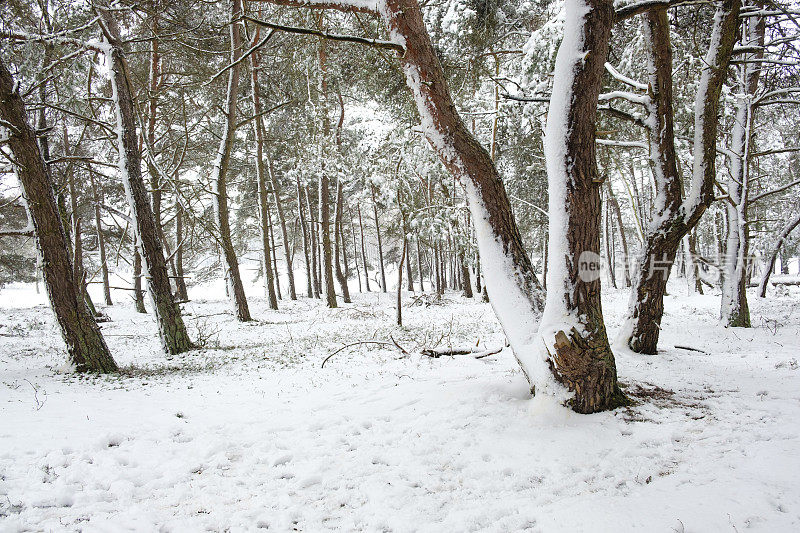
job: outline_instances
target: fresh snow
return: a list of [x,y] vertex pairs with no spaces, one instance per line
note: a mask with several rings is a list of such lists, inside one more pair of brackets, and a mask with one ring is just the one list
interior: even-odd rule
[[[583,416],[529,397],[528,385],[509,350],[483,359],[461,356],[432,359],[417,354],[422,347],[468,346],[499,347],[505,341],[490,306],[448,293],[443,306],[409,306],[412,294],[404,293],[406,327],[393,326],[394,298],[392,294],[355,294],[355,303],[330,310],[317,300],[281,301],[281,311],[269,311],[255,284],[248,287],[256,323],[242,324],[229,314],[220,282],[211,290],[192,290],[195,301],[185,306],[186,321],[194,338],[207,338],[207,348],[173,357],[163,355],[151,316],[135,314],[128,302],[104,309],[114,320],[101,325],[114,357],[125,368],[121,375],[97,377],[58,372],[67,356],[50,311],[29,285],[0,291],[0,531],[230,530],[321,531],[797,531],[800,526],[800,391],[797,360],[800,331],[796,286],[786,298],[752,299],[754,329],[725,329],[716,323],[719,295],[686,297],[683,280],[675,280],[667,297],[660,355],[643,356],[617,351],[620,377],[640,403],[612,412]],[[611,332],[621,326],[627,292],[605,292],[603,305]],[[321,370],[320,361],[344,344],[369,339],[389,341],[391,336],[412,354],[405,356],[391,346],[360,345],[338,352]],[[708,353],[675,349],[676,343]]]

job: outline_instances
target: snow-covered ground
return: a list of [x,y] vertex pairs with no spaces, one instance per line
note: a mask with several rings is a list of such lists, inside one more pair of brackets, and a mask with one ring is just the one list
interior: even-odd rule
[[[114,355],[125,370],[119,375],[100,377],[60,373],[66,357],[50,311],[30,288],[0,289],[0,531],[79,530],[247,531],[261,527],[279,531],[744,531],[800,531],[800,309],[797,292],[766,300],[751,297],[754,329],[725,329],[716,324],[719,296],[688,296],[680,283],[667,298],[661,354],[648,357],[617,351],[619,373],[636,406],[586,417],[529,397],[524,378],[509,351],[477,360],[469,355],[432,359],[418,354],[423,347],[476,345],[496,347],[504,342],[490,307],[449,293],[443,305],[405,307],[403,329],[395,327],[392,294],[356,295],[356,303],[329,311],[318,301],[281,302],[281,311],[268,311],[262,299],[250,298],[255,323],[236,323],[226,302],[197,300],[185,306],[190,332],[206,347],[181,356],[164,357],[150,315],[136,315],[127,302],[105,310],[114,320],[101,325]],[[604,305],[612,338],[621,323],[627,292],[607,293]],[[367,339],[390,343],[352,346],[336,354],[321,368],[321,360],[345,344]],[[392,345],[392,339],[412,354],[405,355]]]

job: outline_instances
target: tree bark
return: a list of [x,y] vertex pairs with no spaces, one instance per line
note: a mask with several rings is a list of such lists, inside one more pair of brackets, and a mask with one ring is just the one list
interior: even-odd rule
[[650,152],[656,176],[656,205],[661,206],[647,235],[635,278],[628,321],[622,332],[628,345],[634,352],[652,354],[656,353],[668,277],[681,239],[695,226],[706,209],[714,200],[714,188],[719,99],[736,38],[740,0],[725,0],[718,6],[714,21],[710,46],[707,54],[695,103],[694,169],[690,192],[685,201],[681,202],[683,186],[678,172],[674,146],[671,73],[672,65],[668,20],[665,10],[652,10],[648,12],[644,29],[653,68],[650,73],[650,103],[648,107],[648,122],[650,126]]
[[[263,123],[257,117],[253,122],[253,128],[256,139],[256,171],[260,228],[261,226],[261,241],[263,253],[263,270],[265,291],[270,309],[278,309],[278,303],[274,285],[274,274],[271,259],[271,248],[269,238],[269,227],[267,219],[268,211],[268,193],[266,179],[266,171],[264,163],[264,138]],[[259,69],[259,58],[258,51],[254,51],[250,56],[251,88],[251,95],[254,116],[260,117],[262,109],[259,91],[258,75]],[[258,42],[260,37],[260,29],[257,27],[254,33],[251,46]],[[276,205],[280,205],[276,193]],[[289,269],[291,274],[291,265]]]
[[42,260],[42,270],[49,298],[67,348],[71,364],[79,371],[109,372],[117,370],[117,366],[108,349],[98,326],[80,295],[73,273],[68,251],[69,242],[63,228],[58,208],[53,192],[52,181],[36,139],[36,134],[29,124],[24,104],[13,79],[5,64],[0,61],[0,117],[8,127],[8,144],[17,163],[15,167],[22,188]]
[[547,362],[557,382],[569,390],[568,403],[576,412],[589,413],[616,407],[626,401],[618,386],[614,355],[610,348],[603,318],[600,294],[600,187],[595,148],[595,133],[597,106],[614,18],[613,0],[567,0],[564,36],[556,58],[553,95],[550,104],[545,135],[545,149],[549,186],[549,256],[547,301],[539,332],[548,356]]
[[346,243],[342,237],[341,242],[339,237],[341,233],[343,204],[343,185],[341,181],[337,179],[337,191],[335,207],[334,222],[334,264],[336,277],[342,291],[343,299],[344,303],[351,303],[347,279],[341,266],[340,249],[340,245],[344,247]]
[[242,45],[239,19],[242,13],[241,0],[230,0],[231,21],[230,26],[230,57],[232,66],[228,72],[227,94],[225,108],[225,119],[215,167],[214,190],[214,203],[219,235],[219,242],[226,267],[225,278],[237,320],[244,322],[252,320],[245,294],[231,234],[227,187],[227,176],[235,138],[236,118],[236,107],[240,77]]
[[376,195],[376,190],[374,185],[370,183],[370,187],[376,233],[378,248],[379,263],[381,279],[381,288],[382,292],[386,293],[387,289],[383,251],[377,206]]
[[362,258],[362,262],[364,269],[364,276],[366,292],[371,292],[369,281],[369,273],[367,260],[365,248],[365,240],[363,223],[361,210],[359,204],[357,208],[360,230],[361,252]]
[[291,300],[297,300],[293,266],[293,255],[287,229],[286,221],[281,198],[281,190],[280,183],[274,170],[273,162],[271,158],[267,157],[267,168],[271,183],[280,227],[287,271],[289,295]]
[[176,214],[175,215],[175,254],[176,280],[176,298],[180,301],[188,301],[188,293],[184,276],[183,259],[183,208],[179,201],[176,200],[175,205]]
[[317,222],[314,218],[314,211],[311,201],[312,193],[310,184],[306,186],[305,195],[307,209],[309,214],[312,258],[312,275],[315,298],[321,298],[322,289],[319,270],[318,266],[321,261],[319,257],[319,252]]
[[168,353],[175,354],[190,350],[192,346],[181,315],[180,309],[174,302],[162,246],[158,234],[155,220],[141,173],[141,157],[136,138],[136,119],[129,73],[118,28],[111,11],[100,8],[103,31],[111,46],[112,90],[117,108],[117,123],[120,173],[130,205],[131,213],[148,277],[148,283],[162,343]]
[[93,198],[94,206],[95,229],[97,234],[99,258],[101,265],[101,270],[105,305],[109,306],[113,305],[110,290],[109,273],[106,254],[105,241],[102,232],[102,226],[100,210],[100,204],[102,201],[95,182],[94,172],[90,171],[89,174]]
[[296,179],[298,214],[300,221],[302,233],[303,245],[307,284],[307,298],[314,298],[314,291],[313,270],[310,255],[310,239],[309,230],[304,211],[304,188],[301,186],[299,176]]
[[794,219],[789,220],[782,230],[777,242],[776,243],[759,285],[759,297],[764,298],[766,295],[766,291],[768,282],[775,265],[777,258],[783,244],[790,234],[800,223],[800,213],[793,218]]

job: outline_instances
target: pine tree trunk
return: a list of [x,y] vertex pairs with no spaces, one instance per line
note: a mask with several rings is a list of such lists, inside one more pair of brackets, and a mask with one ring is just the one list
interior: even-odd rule
[[17,164],[16,171],[22,188],[42,260],[42,271],[49,298],[67,348],[69,360],[77,371],[111,372],[117,370],[117,366],[108,349],[99,328],[79,294],[69,255],[69,242],[63,228],[57,204],[53,192],[52,181],[36,139],[36,134],[29,124],[24,105],[14,81],[5,64],[0,61],[0,118],[7,127],[7,142]]
[[312,273],[314,296],[316,298],[321,298],[322,289],[321,284],[319,270],[318,266],[320,262],[319,253],[318,239],[317,222],[314,218],[314,212],[311,200],[312,194],[311,185],[307,185],[305,192],[306,205],[309,214],[312,258]]
[[362,262],[364,269],[364,277],[366,292],[371,292],[369,281],[369,274],[368,265],[365,248],[365,240],[363,223],[361,210],[359,204],[357,208],[360,231],[361,250]]
[[291,300],[297,300],[293,266],[293,257],[290,240],[289,241],[285,216],[281,199],[281,189],[279,181],[274,170],[272,158],[267,157],[268,163],[267,168],[271,183],[280,227],[287,271],[289,295]]
[[282,296],[280,284],[280,278],[278,268],[277,259],[275,251],[277,248],[275,241],[274,230],[274,226],[271,219],[271,213],[267,205],[266,211],[266,218],[269,240],[271,248],[272,270],[274,274],[275,289],[278,300],[282,300]]
[[308,224],[304,212],[304,188],[301,186],[299,176],[296,176],[296,182],[297,194],[298,214],[300,221],[302,233],[304,257],[305,263],[307,286],[307,298],[314,298],[313,279],[313,270],[310,255],[310,238]]
[[111,45],[112,90],[117,108],[118,126],[118,141],[120,172],[125,190],[130,203],[131,212],[147,273],[148,283],[162,343],[168,353],[177,354],[191,349],[192,345],[182,319],[180,309],[174,302],[162,246],[158,234],[155,220],[141,173],[141,157],[136,139],[136,121],[130,79],[118,28],[111,12],[101,8],[100,12],[105,36]]
[[407,251],[407,241],[404,237],[403,242],[403,246],[398,267],[398,277],[396,293],[396,322],[398,326],[402,327],[402,297],[403,275],[403,265]]
[[183,208],[178,200],[176,200],[175,207],[176,212],[175,217],[175,243],[176,247],[175,254],[176,280],[176,288],[177,286],[176,299],[183,302],[188,301],[188,293],[185,280],[185,276],[183,266]]
[[378,214],[376,196],[374,184],[370,184],[370,188],[373,208],[374,220],[376,231],[379,261],[381,280],[381,289],[386,294],[387,290],[384,261],[381,235]]
[[714,198],[715,165],[719,98],[735,42],[740,0],[726,0],[718,6],[709,49],[701,77],[700,85],[695,104],[695,130],[693,182],[686,201],[681,201],[683,186],[678,172],[674,145],[672,97],[672,62],[668,19],[665,10],[652,10],[647,13],[643,28],[651,64],[648,115],[651,160],[656,178],[656,204],[662,208],[655,216],[660,223],[647,235],[634,282],[634,294],[627,324],[623,329],[628,347],[639,353],[656,354],[662,315],[663,300],[670,271],[681,240],[697,223]]
[[235,315],[239,321],[245,322],[252,320],[246,298],[231,234],[227,187],[227,178],[235,136],[236,120],[236,111],[241,65],[242,41],[240,33],[241,0],[230,0],[231,21],[229,30],[230,34],[230,59],[233,66],[229,69],[224,123],[214,171],[213,193],[216,218],[219,234],[219,243],[226,266],[225,277],[229,295],[232,299]]
[[[264,146],[263,123],[257,117],[253,122],[253,128],[256,139],[256,171],[260,225],[261,229],[261,241],[263,253],[263,269],[265,293],[270,309],[278,309],[278,303],[274,285],[274,273],[271,261],[271,250],[269,238],[267,215],[268,215],[268,193],[266,181],[266,171],[264,163]],[[262,109],[259,91],[258,75],[259,69],[259,58],[258,51],[254,51],[250,56],[251,88],[251,95],[254,116],[260,117]],[[260,28],[255,29],[251,46],[258,42],[260,38]],[[276,193],[276,205],[280,205]],[[291,274],[291,267],[288,268]]]
[[353,247],[353,260],[355,265],[356,271],[356,278],[358,283],[358,287],[359,293],[362,293],[363,291],[361,279],[360,270],[358,259],[358,249],[357,242],[355,234],[355,230],[352,215],[352,210],[348,208],[348,216],[350,223],[350,230],[352,239]]
[[469,298],[473,298],[473,293],[469,270],[466,260],[465,254],[463,250],[459,254],[459,262],[461,271],[461,275],[463,290],[464,297]]
[[110,291],[109,274],[107,262],[105,243],[102,232],[102,226],[100,208],[101,199],[95,182],[94,173],[90,171],[89,174],[94,204],[95,226],[98,242],[99,259],[101,264],[101,270],[105,305],[109,306],[113,305]]
[[134,305],[136,312],[144,314],[146,313],[146,309],[144,301],[144,292],[142,284],[142,259],[139,251],[140,249],[139,239],[134,234],[133,245],[133,273],[132,271],[134,290]]
[[599,267],[601,202],[595,147],[595,133],[597,106],[614,18],[613,0],[567,0],[564,36],[556,58],[553,95],[551,99],[545,135],[545,154],[548,174],[550,223],[549,228],[549,259],[547,300],[540,332],[548,357],[547,361],[556,380],[571,392],[568,402],[572,409],[581,413],[590,413],[616,407],[625,401],[618,385],[614,355],[610,348],[604,323],[600,296],[601,284]]
[[334,264],[336,277],[342,291],[343,299],[344,303],[351,303],[351,299],[347,282],[347,278],[341,266],[340,247],[345,245],[344,241],[339,238],[341,232],[343,204],[343,185],[341,181],[337,179],[337,191],[335,207],[334,222]]
[[419,237],[419,233],[415,235],[416,253],[417,263],[419,279],[420,287],[420,291],[423,292],[425,291],[424,286],[424,274],[423,270],[424,266],[424,263],[422,259],[422,255]]

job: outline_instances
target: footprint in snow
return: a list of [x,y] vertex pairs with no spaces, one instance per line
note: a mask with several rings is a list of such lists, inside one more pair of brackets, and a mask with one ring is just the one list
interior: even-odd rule
[[272,466],[275,467],[279,466],[284,465],[292,461],[293,457],[291,454],[285,454],[275,459]]

